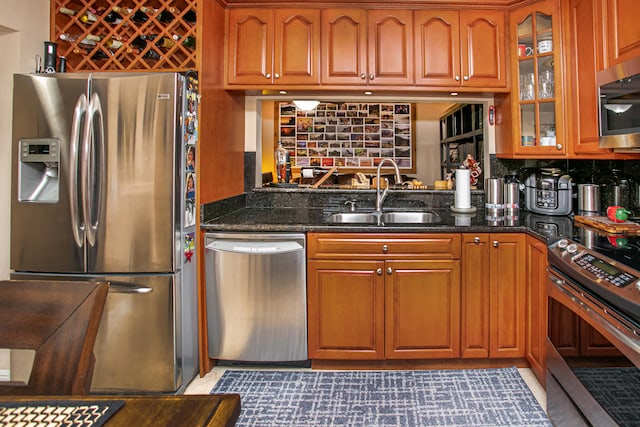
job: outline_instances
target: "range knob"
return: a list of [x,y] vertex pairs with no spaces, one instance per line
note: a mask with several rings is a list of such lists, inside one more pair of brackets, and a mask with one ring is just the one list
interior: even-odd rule
[[573,243],[571,244],[569,244],[566,248],[567,253],[571,254],[575,254],[578,250],[578,248],[577,244]]
[[563,238],[557,242],[557,247],[561,250],[566,250],[569,244],[569,242],[568,240]]

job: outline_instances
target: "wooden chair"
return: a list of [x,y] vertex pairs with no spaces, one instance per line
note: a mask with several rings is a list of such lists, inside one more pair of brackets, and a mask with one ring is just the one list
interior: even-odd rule
[[108,283],[49,281],[33,281],[12,280],[0,282],[0,348],[11,349],[35,349],[35,356],[28,382],[0,382],[0,395],[85,395],[89,392],[95,360],[93,350],[108,290]]

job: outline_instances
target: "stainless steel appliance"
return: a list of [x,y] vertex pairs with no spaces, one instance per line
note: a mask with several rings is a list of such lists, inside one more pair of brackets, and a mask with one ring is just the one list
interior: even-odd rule
[[196,278],[194,244],[195,173],[186,153],[196,146],[197,79],[195,74],[162,73],[19,74],[14,77],[11,231],[11,277],[27,279],[108,280],[110,288],[94,351],[96,359],[91,392],[178,392],[196,375],[197,366]]
[[636,57],[605,70],[598,72],[596,77],[599,89],[600,148],[612,148],[618,151],[632,151],[640,149],[640,57]]
[[205,238],[205,249],[209,357],[223,360],[261,362],[307,361],[306,263],[304,234],[283,233],[261,234],[206,233]]
[[640,270],[638,237],[611,236],[602,235],[593,230],[581,228],[571,239],[560,239],[549,246],[548,308],[547,373],[547,411],[555,426],[602,426],[637,425],[640,417]]
[[557,168],[542,168],[538,171],[530,174],[525,181],[525,205],[526,209],[534,213],[550,215],[569,215],[572,211],[572,199],[573,195],[572,178]]

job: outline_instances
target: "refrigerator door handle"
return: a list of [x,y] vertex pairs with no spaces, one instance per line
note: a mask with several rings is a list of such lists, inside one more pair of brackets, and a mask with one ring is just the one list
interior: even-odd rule
[[69,183],[70,215],[73,235],[77,247],[82,247],[85,239],[85,229],[80,217],[81,215],[79,211],[78,170],[80,143],[80,136],[82,128],[87,111],[87,98],[84,93],[79,96],[74,108],[71,128],[70,143],[70,148]]
[[89,102],[83,139],[81,170],[81,194],[83,210],[83,218],[87,237],[87,241],[90,246],[95,246],[100,214],[102,205],[102,187],[104,180],[105,157],[104,146],[104,126],[103,115],[100,98],[97,93],[93,93]]

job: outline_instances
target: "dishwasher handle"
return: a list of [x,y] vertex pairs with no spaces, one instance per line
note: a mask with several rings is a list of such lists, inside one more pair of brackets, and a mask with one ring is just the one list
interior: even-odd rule
[[295,241],[263,241],[241,240],[229,240],[219,239],[211,242],[206,245],[207,250],[222,252],[257,255],[269,255],[293,252],[303,250],[304,246],[299,242]]

